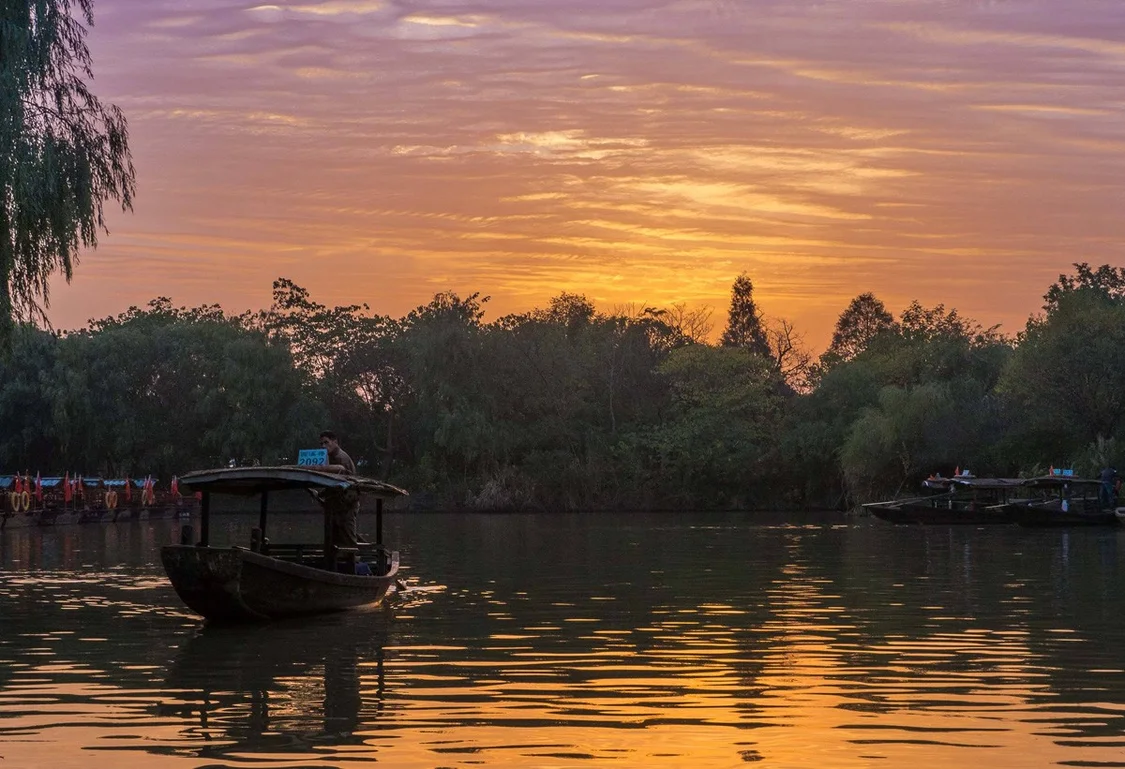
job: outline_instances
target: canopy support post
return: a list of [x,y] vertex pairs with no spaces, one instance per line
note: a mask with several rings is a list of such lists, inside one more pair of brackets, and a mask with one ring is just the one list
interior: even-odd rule
[[201,508],[201,536],[199,545],[204,547],[209,546],[210,500],[210,492],[202,491]]
[[268,506],[268,501],[269,491],[262,491],[260,498],[260,504],[259,527],[263,542],[265,541],[266,537],[267,514]]
[[383,538],[382,534],[383,524],[383,503],[384,501],[382,497],[377,497],[375,501],[376,511],[376,545],[383,545]]

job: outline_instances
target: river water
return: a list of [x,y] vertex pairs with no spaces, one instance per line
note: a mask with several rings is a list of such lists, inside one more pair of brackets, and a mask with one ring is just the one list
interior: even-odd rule
[[[1125,766],[1125,531],[890,526],[877,521],[803,520],[752,514],[594,514],[472,515],[394,513],[387,516],[385,539],[401,551],[410,590],[385,608],[249,628],[206,628],[180,604],[159,567],[158,545],[177,540],[178,521],[160,521],[18,530],[0,533],[0,769],[136,767],[428,767],[737,767],[750,762],[775,767]],[[273,539],[315,539],[321,523],[312,516],[274,516]],[[225,518],[219,535],[240,539],[253,523],[251,516]]]

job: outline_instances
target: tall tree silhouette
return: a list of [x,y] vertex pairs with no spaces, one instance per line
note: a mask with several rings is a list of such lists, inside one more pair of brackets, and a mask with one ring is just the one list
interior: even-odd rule
[[753,283],[746,273],[742,273],[735,280],[732,287],[728,324],[721,337],[721,345],[725,347],[735,347],[749,350],[765,357],[771,357],[771,351],[761,314],[753,300]]

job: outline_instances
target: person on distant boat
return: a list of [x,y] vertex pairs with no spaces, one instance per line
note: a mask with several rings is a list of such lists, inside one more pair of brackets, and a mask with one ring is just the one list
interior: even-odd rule
[[1115,496],[1116,484],[1118,480],[1116,468],[1111,467],[1107,467],[1102,470],[1100,477],[1099,496],[1099,503],[1102,508],[1111,508],[1115,507]]
[[[357,523],[359,507],[359,494],[352,489],[344,490],[327,489],[318,498],[325,507],[329,522],[331,543],[340,547],[356,547],[359,541]],[[355,464],[348,454],[340,447],[338,438],[334,432],[326,430],[320,433],[320,444],[327,452],[327,470],[339,474],[354,475],[356,471]]]
[[320,433],[320,445],[327,450],[327,467],[329,471],[343,474],[354,475],[356,471],[355,463],[345,451],[340,447],[337,435],[333,431],[326,430]]

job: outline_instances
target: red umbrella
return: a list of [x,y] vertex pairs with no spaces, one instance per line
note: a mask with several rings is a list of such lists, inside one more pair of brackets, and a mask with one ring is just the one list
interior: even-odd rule
[[64,504],[70,504],[73,499],[73,489],[69,477],[69,473],[67,472],[64,478],[63,484]]

